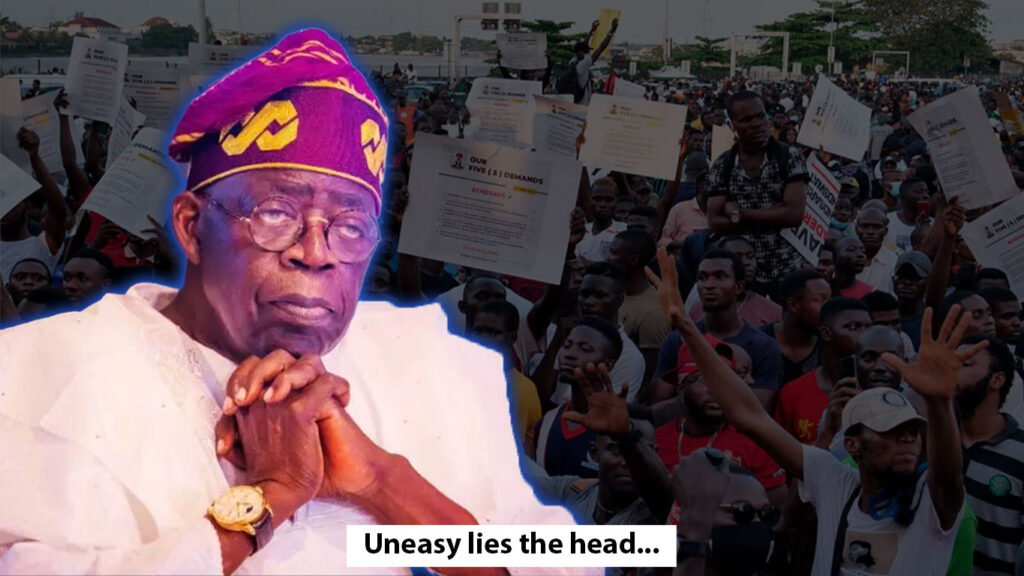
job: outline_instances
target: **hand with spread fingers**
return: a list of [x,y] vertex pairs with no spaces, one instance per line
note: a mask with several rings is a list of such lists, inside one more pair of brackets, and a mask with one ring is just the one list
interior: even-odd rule
[[673,329],[680,330],[691,327],[696,328],[689,315],[685,311],[685,307],[678,286],[678,275],[675,259],[668,252],[666,246],[658,247],[657,258],[662,275],[660,279],[650,268],[645,268],[645,272],[649,280],[656,289],[661,306],[663,311],[668,318]]
[[566,420],[580,424],[596,433],[614,436],[628,434],[630,430],[629,417],[626,400],[630,384],[624,383],[620,392],[615,394],[608,368],[603,364],[596,366],[592,363],[588,363],[585,370],[576,367],[574,374],[579,386],[586,396],[588,408],[586,414],[568,410],[563,416]]
[[924,311],[921,332],[921,343],[917,359],[912,365],[891,353],[882,354],[883,360],[898,370],[903,379],[917,392],[925,397],[951,399],[955,396],[959,371],[965,360],[970,358],[986,347],[988,342],[983,340],[963,351],[956,350],[970,323],[970,318],[966,315],[961,316],[961,305],[954,305],[950,310],[942,325],[937,339],[933,337],[933,311],[930,307]]

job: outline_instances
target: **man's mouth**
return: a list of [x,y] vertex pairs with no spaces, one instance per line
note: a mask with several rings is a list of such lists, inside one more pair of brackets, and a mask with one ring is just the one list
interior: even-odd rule
[[329,302],[321,298],[313,298],[296,295],[289,295],[269,301],[271,305],[285,315],[302,323],[321,323],[326,321],[334,315],[335,311]]

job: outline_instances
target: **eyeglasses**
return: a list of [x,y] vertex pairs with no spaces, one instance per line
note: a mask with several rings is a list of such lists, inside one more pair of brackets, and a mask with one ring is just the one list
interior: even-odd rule
[[[208,202],[229,216],[246,224],[252,241],[261,249],[272,252],[282,252],[294,245],[306,230],[306,220],[302,216],[302,212],[288,199],[281,197],[273,197],[261,200],[248,215],[235,213],[203,191],[196,194],[206,198]],[[375,219],[360,210],[350,209],[342,212],[330,220],[313,218],[328,223],[325,232],[328,248],[340,262],[349,264],[363,261],[370,257],[380,240],[380,230]]]
[[773,526],[777,523],[781,515],[779,510],[774,506],[769,504],[759,509],[755,509],[749,501],[744,500],[740,500],[729,504],[719,504],[720,509],[726,510],[731,512],[737,524],[750,524],[756,516],[763,522]]

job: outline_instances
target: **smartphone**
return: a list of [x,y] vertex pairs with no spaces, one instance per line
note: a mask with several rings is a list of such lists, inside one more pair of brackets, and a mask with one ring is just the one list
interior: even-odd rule
[[919,217],[930,217],[930,201],[919,201],[917,204],[917,208]]
[[840,360],[839,371],[839,380],[850,378],[857,378],[857,362],[855,356],[848,356]]

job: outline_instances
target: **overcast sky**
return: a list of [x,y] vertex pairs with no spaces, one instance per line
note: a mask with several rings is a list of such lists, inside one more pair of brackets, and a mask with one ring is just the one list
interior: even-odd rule
[[[318,24],[335,32],[350,35],[395,33],[408,30],[415,33],[452,36],[452,14],[479,11],[480,1],[468,0],[206,0],[207,13],[216,26],[258,32],[282,31],[299,24]],[[153,16],[161,16],[184,23],[198,22],[199,0],[45,0],[17,1],[4,2],[3,13],[26,25],[44,25],[52,19],[66,19],[76,11],[108,20],[122,27],[131,28]],[[775,21],[793,12],[809,10],[815,5],[813,0],[669,0],[669,34],[679,43],[703,32],[704,10],[707,3],[710,36],[725,36],[732,32],[752,29],[754,25]],[[615,8],[623,11],[619,38],[624,41],[649,43],[661,41],[667,0],[522,0],[524,18],[531,19],[573,20],[577,23],[575,30],[580,31],[596,17],[600,8]],[[1024,38],[1024,0],[989,0],[990,38],[998,42]],[[476,22],[463,25],[463,35],[487,37]]]

